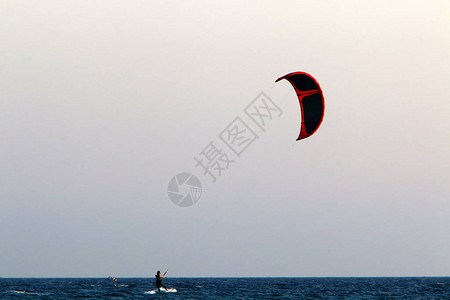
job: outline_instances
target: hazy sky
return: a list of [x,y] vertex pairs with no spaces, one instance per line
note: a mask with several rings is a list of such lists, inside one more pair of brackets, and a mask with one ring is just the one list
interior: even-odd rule
[[[369,276],[450,275],[450,55],[450,4],[446,1],[124,1],[0,1],[0,277],[41,277],[153,276],[157,269],[169,269],[170,276]],[[299,106],[292,88],[286,80],[274,84],[275,79],[292,71],[307,71],[319,81],[325,94],[326,110],[323,124],[313,137],[295,142],[299,132]],[[204,187],[200,200],[193,207],[181,208],[170,202],[166,189],[171,178],[182,171],[196,174]],[[212,140],[236,161],[214,183],[196,167],[194,159]],[[220,143],[219,134],[239,115],[259,136],[238,158]],[[268,123],[265,133],[245,118],[244,109],[262,91],[284,111]]]

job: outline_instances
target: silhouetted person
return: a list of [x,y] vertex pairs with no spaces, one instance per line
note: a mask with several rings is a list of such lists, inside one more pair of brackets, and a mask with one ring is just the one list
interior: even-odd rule
[[156,279],[156,286],[158,290],[158,292],[160,292],[160,288],[162,287],[167,291],[168,289],[164,286],[162,282],[162,278],[164,278],[160,273],[160,271],[157,271],[157,274],[155,275]]

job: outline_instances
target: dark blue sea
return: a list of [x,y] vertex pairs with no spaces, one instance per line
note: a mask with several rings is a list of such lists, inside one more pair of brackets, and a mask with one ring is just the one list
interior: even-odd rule
[[119,278],[117,282],[110,281],[105,278],[52,278],[48,279],[38,278],[27,278],[23,279],[15,278],[0,278],[0,299],[450,299],[450,277],[414,277],[402,278],[396,277],[394,278],[166,278],[164,282],[167,287],[176,289],[176,292],[155,292],[154,280],[145,278]]

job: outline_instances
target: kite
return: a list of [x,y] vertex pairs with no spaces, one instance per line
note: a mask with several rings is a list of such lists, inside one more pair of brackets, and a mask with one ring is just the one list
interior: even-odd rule
[[291,83],[297,94],[301,110],[301,129],[297,141],[308,137],[314,134],[320,126],[322,122],[324,114],[324,109],[325,105],[324,100],[323,93],[317,81],[310,75],[304,72],[294,72],[278,78],[275,82],[285,79]]

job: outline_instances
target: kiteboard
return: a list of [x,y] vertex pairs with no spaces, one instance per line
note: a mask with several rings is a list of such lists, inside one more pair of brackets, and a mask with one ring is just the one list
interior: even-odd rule
[[170,293],[176,292],[178,291],[174,288],[168,288],[167,290],[163,288],[162,289],[161,287],[160,292],[158,292],[158,289],[150,290],[151,291],[146,291],[145,294],[153,294],[169,292]]

